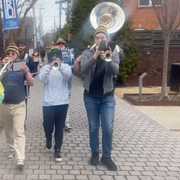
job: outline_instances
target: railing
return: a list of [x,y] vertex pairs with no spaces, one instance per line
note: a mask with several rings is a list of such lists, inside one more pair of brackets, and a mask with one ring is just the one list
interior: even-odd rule
[[139,76],[139,101],[143,100],[142,99],[142,94],[143,84],[143,80],[145,77],[146,75],[147,77],[147,73],[145,72]]

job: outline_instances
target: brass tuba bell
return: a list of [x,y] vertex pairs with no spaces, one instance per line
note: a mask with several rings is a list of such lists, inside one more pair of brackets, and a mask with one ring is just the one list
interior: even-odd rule
[[109,2],[103,2],[96,5],[91,12],[90,17],[90,22],[94,29],[95,29],[101,25],[105,26],[107,29],[108,34],[112,34],[118,31],[124,25],[125,21],[125,14],[121,7],[115,3]]

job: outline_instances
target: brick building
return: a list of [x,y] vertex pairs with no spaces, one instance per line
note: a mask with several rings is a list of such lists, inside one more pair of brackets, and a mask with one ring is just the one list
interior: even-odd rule
[[[132,85],[138,85],[138,78],[141,73],[146,72],[148,73],[147,77],[143,80],[145,85],[161,85],[162,69],[163,55],[163,51],[164,43],[163,38],[159,24],[152,5],[151,0],[124,0],[124,7],[125,13],[128,19],[131,23],[131,26],[135,33],[135,37],[140,54],[140,58],[137,69],[135,71],[130,77],[127,84]],[[170,42],[169,61],[169,73],[171,69],[171,64],[175,62],[180,62],[180,32],[177,32]],[[157,3],[161,2],[159,0]]]
[[135,30],[159,30],[160,28],[159,24],[153,9],[152,5],[151,0],[124,0],[124,6],[125,12],[128,18],[132,23],[132,28]]

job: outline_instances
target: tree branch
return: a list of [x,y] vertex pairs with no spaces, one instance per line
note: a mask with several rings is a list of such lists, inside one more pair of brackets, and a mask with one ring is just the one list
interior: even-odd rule
[[29,5],[26,9],[24,13],[21,21],[21,25],[23,25],[26,17],[30,9],[32,9],[32,8],[38,0],[32,0]]
[[171,32],[176,31],[176,30],[180,25],[180,10],[179,12],[180,6],[180,1],[178,0],[161,0],[161,5],[157,6],[156,1],[158,0],[152,0],[152,3],[154,10],[155,13],[161,27],[162,31],[167,32]]
[[24,0],[24,1],[20,3],[17,7],[18,11],[19,9],[19,15],[18,13],[19,17],[20,17],[22,13],[24,8],[26,7],[29,2],[29,0]]

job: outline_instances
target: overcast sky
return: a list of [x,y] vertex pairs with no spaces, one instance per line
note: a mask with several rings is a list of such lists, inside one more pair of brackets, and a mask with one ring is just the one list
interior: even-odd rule
[[[59,27],[59,7],[58,9],[59,5],[54,3],[59,0],[39,0],[38,3],[37,2],[35,9],[36,7],[36,16],[39,17],[39,12],[41,7],[42,8],[41,13],[42,11],[43,23],[43,31],[44,33],[53,31],[55,27],[56,28]],[[62,18],[62,24],[66,23],[65,22],[65,16],[63,11]],[[36,21],[39,22],[38,20]],[[38,19],[40,18],[36,18]]]

